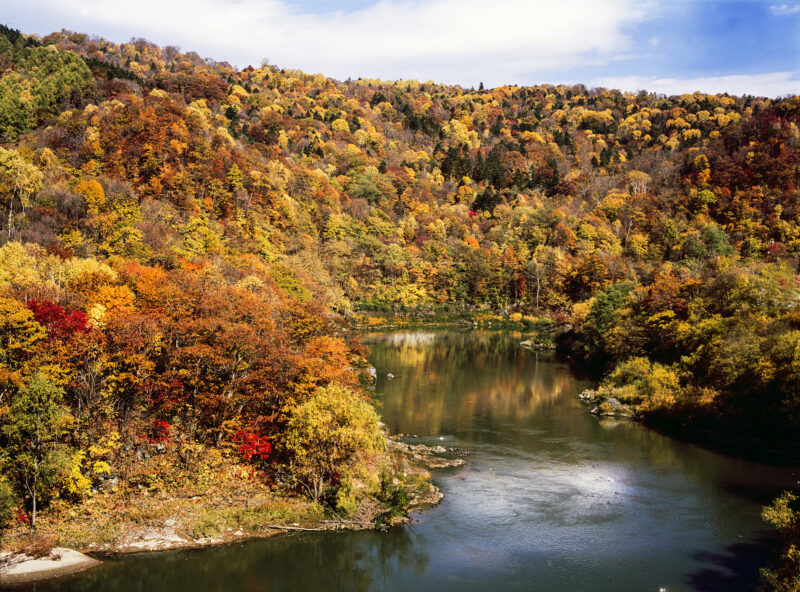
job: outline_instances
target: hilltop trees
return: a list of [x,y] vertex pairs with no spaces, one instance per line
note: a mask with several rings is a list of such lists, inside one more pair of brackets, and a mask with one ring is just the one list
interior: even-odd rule
[[8,140],[15,141],[20,135],[37,126],[45,115],[54,115],[64,106],[63,102],[74,94],[79,95],[90,84],[91,72],[84,61],[72,52],[59,51],[51,47],[44,47],[34,40],[20,35],[4,26],[0,36],[0,54],[3,58],[3,69],[8,71],[0,78],[0,132]]

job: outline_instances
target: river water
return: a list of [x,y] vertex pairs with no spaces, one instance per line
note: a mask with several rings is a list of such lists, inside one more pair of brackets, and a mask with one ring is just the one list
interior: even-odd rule
[[365,335],[378,376],[376,399],[390,432],[419,436],[408,441],[461,448],[472,453],[465,467],[437,472],[434,478],[447,496],[439,506],[414,515],[414,523],[387,533],[316,533],[278,537],[216,548],[128,556],[64,580],[37,586],[34,590],[142,592],[215,591],[497,591],[726,591],[747,590],[757,579],[757,571],[774,539],[759,518],[760,506],[784,489],[797,485],[799,471],[738,460],[660,435],[634,422],[600,419],[587,413],[575,397],[587,384],[565,365],[519,346],[519,335],[485,332],[419,332]]

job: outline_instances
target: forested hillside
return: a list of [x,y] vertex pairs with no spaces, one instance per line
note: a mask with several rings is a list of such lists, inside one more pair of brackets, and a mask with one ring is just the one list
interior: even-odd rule
[[[607,377],[597,393],[599,405],[619,402],[636,414],[720,431],[761,448],[797,452],[800,423],[800,275],[800,100],[696,94],[671,97],[551,85],[473,90],[418,81],[336,80],[265,64],[242,69],[136,39],[122,45],[66,31],[38,39],[4,28],[0,40],[0,194],[1,420],[7,451],[23,446],[25,417],[43,405],[57,427],[41,451],[69,448],[69,474],[58,487],[76,499],[138,447],[164,440],[184,450],[207,446],[256,464],[268,474],[291,465],[300,490],[310,482],[291,432],[296,412],[324,393],[358,393],[363,352],[344,330],[343,321],[361,311],[490,312],[524,324],[547,322],[562,328],[561,347]],[[25,473],[11,452],[8,475]],[[338,483],[331,469],[322,480]]]

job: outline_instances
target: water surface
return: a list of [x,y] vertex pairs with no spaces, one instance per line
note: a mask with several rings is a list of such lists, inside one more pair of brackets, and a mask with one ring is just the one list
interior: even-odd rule
[[520,336],[485,332],[410,332],[367,335],[372,362],[378,370],[377,397],[384,420],[392,432],[419,436],[412,442],[445,444],[473,452],[464,468],[438,472],[435,478],[447,497],[438,507],[416,514],[413,525],[386,533],[317,533],[280,537],[215,548],[131,556],[108,562],[95,570],[33,589],[72,592],[102,590],[125,592],[337,590],[536,591],[723,591],[747,590],[757,579],[757,569],[773,539],[759,518],[760,506],[798,481],[797,470],[741,461],[671,439],[631,422],[602,419],[587,414],[575,397],[587,384],[564,365],[519,347]]

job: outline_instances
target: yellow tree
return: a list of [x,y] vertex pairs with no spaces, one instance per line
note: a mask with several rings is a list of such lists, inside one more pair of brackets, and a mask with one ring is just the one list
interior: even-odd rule
[[16,300],[5,298],[0,298],[0,405],[7,393],[16,389],[22,381],[22,366],[34,353],[36,344],[46,336],[46,331],[40,324],[35,321],[33,313],[20,302]]
[[32,164],[25,161],[16,150],[8,150],[0,147],[0,199],[7,210],[7,232],[9,239],[12,232],[14,208],[16,203],[23,214],[25,207],[30,206],[30,197],[42,187],[42,173]]
[[384,440],[379,427],[379,417],[371,405],[352,390],[336,385],[331,385],[317,389],[310,399],[296,408],[288,423],[284,444],[292,456],[292,470],[298,481],[315,501],[319,501],[335,474],[351,465],[357,453],[378,450],[384,448]]

